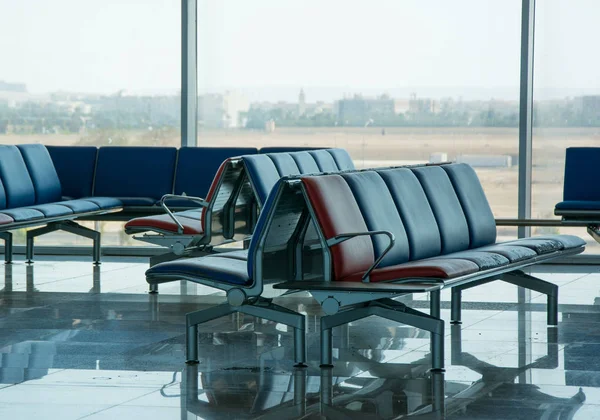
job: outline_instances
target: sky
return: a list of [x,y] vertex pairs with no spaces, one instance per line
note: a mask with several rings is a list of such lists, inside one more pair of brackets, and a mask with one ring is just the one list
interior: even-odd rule
[[[396,97],[407,97],[412,91],[421,96],[462,96],[466,99],[518,99],[521,0],[198,0],[198,78],[200,92],[217,92],[229,89],[242,91],[253,100],[295,100],[301,87],[305,89],[308,101],[331,100],[344,94],[361,93],[369,95],[388,93]],[[136,93],[175,93],[180,87],[180,0],[0,0],[0,80],[26,83],[31,93],[45,93],[57,90],[96,93],[114,93],[122,89]],[[599,56],[594,51],[595,28],[600,16],[600,2],[596,0],[538,0],[536,27],[536,77],[534,85],[540,95],[561,96],[600,91]]]

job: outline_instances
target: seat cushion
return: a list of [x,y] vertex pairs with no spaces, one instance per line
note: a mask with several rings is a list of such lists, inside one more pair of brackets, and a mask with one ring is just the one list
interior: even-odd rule
[[60,182],[63,196],[78,198],[91,196],[97,157],[97,147],[91,146],[46,146],[52,160]]
[[78,199],[74,200],[61,201],[55,204],[57,204],[68,207],[75,213],[84,213],[96,211],[100,210],[100,207],[96,204],[90,201],[82,199]]
[[177,155],[177,149],[173,147],[131,147],[127,146],[109,147],[99,147],[93,196],[130,198],[135,197],[154,199],[154,202],[158,201],[163,195],[172,193]]
[[42,204],[40,205],[30,206],[29,208],[39,211],[44,214],[45,218],[50,218],[71,215],[73,214],[73,210],[66,206],[61,205],[57,204]]
[[497,253],[491,252],[485,252],[477,250],[462,251],[441,256],[438,258],[463,259],[471,261],[478,265],[479,270],[486,270],[501,267],[510,263],[509,259]]
[[105,210],[122,207],[123,203],[119,199],[110,197],[88,197],[84,199],[93,203],[97,205],[101,209]]
[[25,162],[35,190],[36,204],[54,203],[61,200],[62,193],[61,186],[58,175],[48,151],[44,145],[38,144],[25,144],[17,146],[21,153]]
[[35,203],[35,190],[25,162],[20,151],[16,146],[8,145],[2,145],[0,148],[0,178],[4,187],[6,198],[6,208],[13,209],[34,205]]
[[[151,231],[173,233],[178,233],[178,226],[170,216],[166,214],[152,216],[142,217],[133,219],[126,223],[125,228],[126,232],[131,233],[146,231]],[[184,229],[183,234],[190,235],[198,235],[204,232],[200,217],[187,217],[188,212],[180,212],[175,214],[177,220],[182,224]]]
[[247,262],[236,258],[228,258],[224,255],[217,257],[211,256],[176,260],[158,264],[146,271],[147,278],[164,276],[175,277],[180,276],[188,280],[201,279],[213,281],[217,283],[222,283],[236,285],[249,285],[251,281],[247,273]]
[[2,210],[3,215],[11,217],[15,222],[19,222],[35,220],[44,218],[44,214],[37,210],[30,208],[19,208],[15,209],[10,209]]
[[581,210],[591,211],[598,210],[600,216],[600,201],[586,201],[576,200],[578,201],[572,200],[574,201],[565,201],[558,203],[555,207],[555,211]]
[[269,194],[279,179],[280,178],[279,173],[272,159],[267,155],[248,155],[243,157],[244,164],[249,178],[253,188],[256,193],[259,204],[265,203]]
[[546,236],[537,236],[532,239],[550,240],[557,241],[563,245],[563,249],[571,249],[580,247],[585,246],[586,242],[578,236],[570,235],[550,235]]
[[491,245],[483,247],[477,248],[477,251],[484,251],[491,252],[502,255],[506,258],[512,263],[521,261],[537,256],[537,253],[533,250],[529,248],[521,246],[517,246],[505,245],[501,246],[497,245]]
[[237,259],[245,261],[247,261],[248,257],[248,250],[239,250],[235,251],[218,253],[210,256],[213,257],[223,257]]
[[5,214],[0,214],[0,225],[4,225],[9,224],[14,222],[14,219],[11,217]]
[[539,255],[550,253],[562,250],[563,246],[561,242],[554,240],[550,239],[528,238],[525,238],[517,240],[499,243],[496,245],[501,246],[513,246],[515,245],[525,247],[533,250]]
[[[370,282],[377,282],[390,281],[414,278],[417,282],[419,278],[430,278],[449,279],[478,272],[480,267],[472,261],[462,259],[440,258],[432,258],[418,261],[413,261],[398,265],[375,269],[370,273]],[[360,281],[364,272],[359,272],[342,279],[342,281]]]

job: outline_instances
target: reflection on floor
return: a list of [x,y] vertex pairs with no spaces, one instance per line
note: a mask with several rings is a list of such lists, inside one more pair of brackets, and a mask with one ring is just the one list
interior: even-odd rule
[[[429,373],[429,336],[425,332],[376,318],[361,321],[334,332],[334,369],[318,368],[318,307],[309,295],[299,294],[278,298],[277,302],[308,315],[309,368],[293,369],[290,334],[284,326],[244,316],[227,317],[201,326],[200,365],[184,366],[184,313],[221,302],[224,297],[213,289],[177,282],[162,286],[158,297],[146,294],[145,260],[112,260],[95,269],[89,262],[46,259],[27,267],[22,261],[5,267],[0,286],[0,419],[118,419],[329,418],[389,419],[393,418],[504,419],[600,419],[600,267],[547,266],[539,276],[560,284],[560,323],[557,329],[546,327],[543,296],[525,293],[499,282],[464,292],[464,324],[447,327],[445,374]],[[427,311],[427,296],[413,296],[411,306]],[[449,314],[448,295],[443,295],[445,319]]]

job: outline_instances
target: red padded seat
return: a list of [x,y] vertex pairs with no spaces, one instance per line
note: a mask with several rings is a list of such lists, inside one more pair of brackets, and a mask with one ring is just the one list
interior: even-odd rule
[[14,219],[8,215],[4,214],[0,214],[0,225],[2,225],[9,224],[14,222]]
[[[159,215],[136,218],[129,221],[125,226],[125,230],[132,232],[150,231],[167,232],[176,234],[178,228],[176,224],[170,216],[166,214]],[[203,234],[203,227],[199,217],[189,217],[184,213],[197,214],[200,212],[196,210],[192,212],[184,212],[176,213],[175,216],[179,222],[184,226],[184,234],[193,235]]]
[[[471,261],[461,259],[439,258],[433,258],[422,260],[414,261],[382,268],[376,268],[370,273],[369,282],[381,282],[415,278],[430,278],[449,279],[474,273],[479,271],[479,266]],[[364,271],[350,275],[339,280],[347,282],[361,282]]]
[[[324,235],[329,240],[337,235],[355,232],[364,232],[368,230],[360,209],[348,184],[340,175],[323,175],[325,176],[303,178],[304,185]],[[371,238],[367,236],[359,236],[336,245],[331,248],[333,264],[333,279],[337,282],[358,272],[365,272],[374,263],[374,251]]]

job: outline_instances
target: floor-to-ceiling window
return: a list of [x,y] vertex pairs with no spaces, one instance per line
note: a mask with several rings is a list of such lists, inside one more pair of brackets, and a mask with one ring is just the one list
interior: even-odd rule
[[[600,3],[593,0],[537,0],[536,7],[534,82],[533,172],[532,179],[532,218],[551,218],[555,204],[562,201],[565,151],[569,146],[600,146],[600,79],[598,75],[600,60],[595,51],[594,43],[595,27],[600,15]],[[588,239],[583,228],[538,228],[531,233],[572,233]],[[600,252],[600,247],[589,237],[587,252]]]
[[[178,1],[154,0],[110,0],[96,1],[66,0],[0,0],[0,144],[42,143],[48,145],[135,146],[178,146],[180,142],[181,26],[181,7]],[[133,244],[119,223],[102,223],[103,245]],[[88,244],[88,240],[62,233],[39,238],[39,244]],[[17,243],[24,241],[24,232],[16,235]],[[83,222],[92,227],[92,222]]]
[[[520,1],[484,2],[477,0],[442,1],[438,0],[416,1],[376,0],[368,2],[301,0],[282,1],[274,0],[198,0],[198,27],[199,145],[306,146],[334,146],[346,148],[360,167],[449,160],[465,161],[477,168],[496,217],[517,217],[517,182],[519,95]],[[501,229],[503,236],[516,235],[516,228]]]

